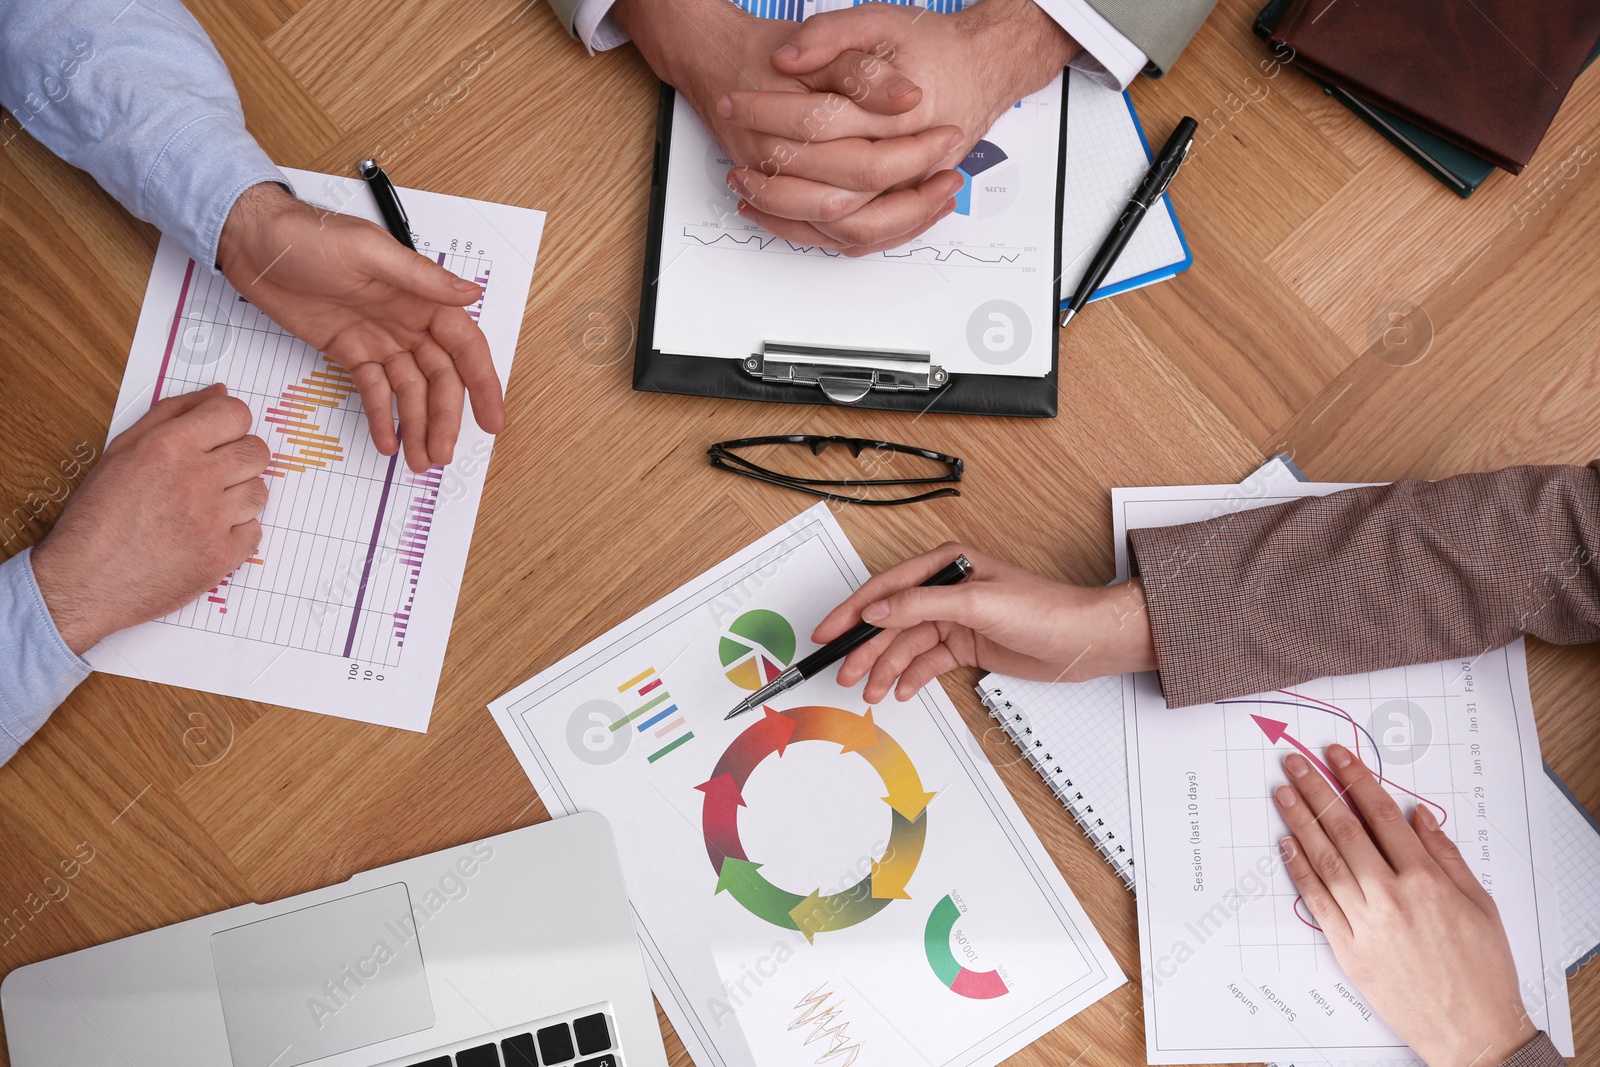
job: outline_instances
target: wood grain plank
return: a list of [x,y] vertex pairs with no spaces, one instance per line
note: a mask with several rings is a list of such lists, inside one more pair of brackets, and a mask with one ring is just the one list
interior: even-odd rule
[[265,40],[267,45],[309,95],[343,126],[368,120],[390,106],[394,100],[422,89],[440,70],[441,61],[455,57],[500,24],[514,16],[518,6],[499,0],[376,0],[356,5],[336,0],[309,0]]
[[268,47],[265,39],[293,17],[292,6],[280,0],[268,0],[261,4],[238,4],[223,0],[187,0],[187,5],[212,38],[232,74],[239,93],[249,129],[271,158],[281,166],[305,167],[313,154],[339,136],[340,126]]
[[1591,70],[1577,83],[1527,170],[1515,179],[1487,182],[1470,200],[1462,201],[1397,151],[1380,156],[1271,253],[1267,261],[1356,353],[1369,345],[1375,313],[1397,300],[1416,301],[1468,266],[1511,220],[1520,225],[1571,181],[1561,176],[1582,171],[1581,158],[1593,159],[1600,122],[1600,72]]
[[[1312,477],[1357,480],[1446,474],[1516,462],[1583,462],[1600,454],[1600,275],[1586,268],[1600,239],[1600,187],[1592,160],[1600,114],[1600,74],[1586,73],[1524,176],[1498,175],[1464,204],[1270,54],[1248,30],[1260,0],[1225,0],[1168,77],[1137,83],[1132,94],[1153,140],[1186,113],[1208,121],[1204,141],[1173,190],[1198,265],[1177,280],[1095,306],[1061,336],[1061,416],[1045,422],[760,405],[632,393],[631,378],[657,84],[632,48],[591,57],[565,35],[546,6],[490,0],[193,0],[237,76],[251,127],[282,162],[345,174],[360,156],[379,152],[400,183],[550,211],[508,396],[509,427],[497,442],[430,731],[420,736],[106,676],[89,680],[0,775],[0,970],[236,904],[320,886],[363,869],[547,817],[483,705],[810,504],[810,499],[711,470],[703,451],[712,440],[779,432],[837,433],[910,442],[963,456],[969,466],[962,497],[899,509],[838,509],[839,520],[873,570],[947,539],[961,540],[1056,577],[1093,584],[1111,576],[1110,486],[1237,481],[1270,452],[1289,448]],[[67,488],[60,465],[78,443],[102,441],[148,275],[156,234],[25,137],[0,151],[0,515],[56,479],[1,555],[42,537]],[[983,711],[965,669],[941,682],[1127,972],[1139,967],[1133,900]],[[1592,712],[1600,665],[1593,649],[1530,644],[1530,672],[1545,755],[1584,801],[1600,807],[1600,737]],[[1137,979],[1014,1057],[1016,1065],[1137,1064],[1145,1059]],[[1590,966],[1570,984],[1580,1053],[1600,1047],[1600,968]],[[1372,318],[1400,300],[1414,303],[1409,349],[1372,342]],[[82,844],[94,854],[67,880],[58,865]],[[662,1017],[672,1063],[689,1061]]]

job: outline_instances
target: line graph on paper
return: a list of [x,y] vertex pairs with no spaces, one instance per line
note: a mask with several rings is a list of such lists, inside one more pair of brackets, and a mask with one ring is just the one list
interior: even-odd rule
[[[347,370],[280,328],[205,265],[196,265],[176,240],[164,236],[157,248],[110,430],[114,437],[158,400],[221,382],[250,410],[250,431],[268,444],[267,503],[261,514],[262,538],[256,553],[195,600],[166,617],[112,634],[84,656],[100,672],[406,730],[426,730],[439,689],[495,440],[473,417],[463,418],[450,465],[413,474],[401,457],[382,456],[372,443],[360,392]],[[449,272],[483,286],[479,303],[463,310],[481,328],[501,391],[510,378],[543,228],[543,212],[414,189],[402,189],[419,252]],[[284,174],[307,203],[382,226],[376,204],[360,178],[287,169]]]
[[[441,490],[443,469],[412,473],[399,456],[383,457],[371,442],[361,401],[349,373],[306,344],[290,335],[242,298],[223,278],[190,263],[186,269],[151,402],[221,382],[252,411],[252,432],[267,441],[272,457],[265,473],[271,497],[261,519],[264,534],[258,552],[202,597],[159,622],[389,668],[400,662],[427,556],[428,541]],[[484,256],[424,250],[445,268],[488,289],[493,264]],[[483,299],[467,312],[477,320]]]
[[[1225,808],[1228,846],[1222,878],[1236,883],[1248,879],[1251,866],[1263,855],[1270,856],[1287,830],[1271,799],[1272,788],[1285,780],[1281,760],[1296,751],[1341,794],[1338,778],[1324,760],[1327,747],[1337,742],[1359,755],[1405,812],[1425,803],[1472,864],[1479,849],[1475,831],[1464,831],[1456,813],[1484,801],[1481,746],[1472,739],[1479,727],[1475,706],[1448,675],[1460,671],[1448,664],[1433,664],[1349,678],[1337,678],[1248,697],[1218,701],[1221,735],[1214,754],[1224,774],[1214,801]],[[1281,865],[1274,865],[1270,890],[1234,914],[1231,945],[1242,973],[1261,973],[1298,965],[1321,971],[1335,965],[1327,943]]]
[[[774,236],[763,229],[734,218],[727,225],[739,224],[737,229],[726,228],[721,221],[682,226],[682,237],[703,247],[754,252],[766,252],[838,259],[844,254],[814,246],[802,245]],[[875,257],[888,261],[912,261],[965,266],[1013,266],[1023,256],[1037,250],[1034,246],[1008,246],[1001,244],[964,245],[958,242],[918,242],[876,253]]]

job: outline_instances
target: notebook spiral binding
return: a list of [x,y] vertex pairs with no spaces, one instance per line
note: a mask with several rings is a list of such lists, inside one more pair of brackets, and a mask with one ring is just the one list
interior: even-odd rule
[[1126,843],[1115,839],[1115,833],[1106,828],[1093,806],[1076,788],[1052,753],[1045,751],[1042,740],[1035,739],[1025,712],[1006,698],[1000,688],[986,688],[981,691],[982,702],[1058,799],[1075,818],[1083,832],[1130,890],[1135,888],[1134,858]]

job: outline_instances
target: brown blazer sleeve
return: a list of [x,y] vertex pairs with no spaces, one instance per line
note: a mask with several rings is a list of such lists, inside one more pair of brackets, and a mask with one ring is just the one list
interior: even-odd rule
[[1144,584],[1162,684],[1169,706],[1183,706],[1268,690],[1320,677],[1475,655],[1529,634],[1559,645],[1600,640],[1600,473],[1573,466],[1525,467],[1427,482],[1408,480],[1256,509],[1180,526],[1130,531],[1133,564]]
[[1565,1067],[1565,1060],[1560,1055],[1545,1031],[1540,1031],[1537,1036],[1503,1062],[1499,1067]]

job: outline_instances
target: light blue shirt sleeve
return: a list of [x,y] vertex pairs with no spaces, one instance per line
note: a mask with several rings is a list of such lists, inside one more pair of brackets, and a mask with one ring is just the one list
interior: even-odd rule
[[60,635],[48,611],[33,574],[30,548],[0,564],[0,763],[7,762],[90,672],[89,664],[71,651]]
[[0,146],[25,130],[66,161],[84,169],[133,214],[177,238],[198,263],[213,268],[223,223],[241,192],[261,182],[289,183],[246,130],[241,105],[225,64],[202,27],[178,0],[0,0],[0,103],[12,113],[0,122]]

